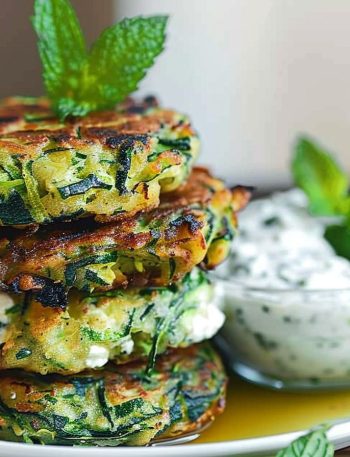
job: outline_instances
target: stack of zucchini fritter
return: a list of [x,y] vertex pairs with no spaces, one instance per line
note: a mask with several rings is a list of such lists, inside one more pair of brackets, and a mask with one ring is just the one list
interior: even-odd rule
[[14,98],[6,100],[0,106],[0,285],[1,354],[0,359],[0,438],[37,443],[110,445],[141,445],[198,430],[224,408],[225,376],[220,360],[208,343],[201,343],[213,336],[223,323],[223,316],[215,302],[215,294],[206,273],[226,258],[236,226],[235,213],[247,198],[244,189],[229,190],[203,168],[192,168],[200,143],[186,116],[159,108],[154,98],[150,97],[139,103],[129,100],[112,112],[102,112],[60,123],[52,114],[45,99]]

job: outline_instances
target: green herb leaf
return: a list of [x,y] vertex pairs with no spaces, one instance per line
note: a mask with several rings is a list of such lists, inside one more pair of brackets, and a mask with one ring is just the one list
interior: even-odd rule
[[147,69],[153,65],[156,56],[160,54],[164,46],[167,17],[163,16],[155,16],[146,18],[140,17],[125,19],[119,23],[105,30],[93,45],[89,56],[88,81],[84,88],[84,98],[95,104],[97,107],[110,108],[116,103],[123,100],[130,93],[136,90],[139,82],[145,76]]
[[276,457],[330,457],[334,456],[334,449],[332,444],[328,440],[324,429],[318,430],[301,437],[294,441],[286,448],[282,450],[277,453]]
[[350,229],[349,225],[344,224],[342,225],[331,225],[326,228],[324,235],[325,238],[333,248],[336,254],[349,260],[350,260]]
[[43,69],[43,76],[48,96],[53,100],[54,108],[57,108],[60,99],[68,98],[78,90],[81,83],[81,76],[83,68],[86,64],[87,54],[84,37],[81,30],[80,25],[75,13],[68,0],[35,0],[34,7],[34,15],[32,19],[33,26],[38,38],[38,47]]
[[35,0],[34,9],[33,25],[38,37],[38,46],[43,68],[43,74],[47,93],[51,100],[53,108],[62,120],[70,115],[77,116],[83,116],[92,111],[112,108],[117,103],[123,100],[138,87],[139,83],[164,47],[167,17],[163,16],[145,17],[138,17],[126,19],[104,31],[93,45],[89,54],[87,51],[83,35],[77,18],[68,0]]
[[292,162],[292,171],[295,182],[308,196],[310,203],[310,211],[315,214],[320,215],[344,215],[348,213],[350,208],[350,200],[348,195],[349,181],[347,176],[328,152],[324,150],[307,138],[300,138],[296,144],[294,156]]

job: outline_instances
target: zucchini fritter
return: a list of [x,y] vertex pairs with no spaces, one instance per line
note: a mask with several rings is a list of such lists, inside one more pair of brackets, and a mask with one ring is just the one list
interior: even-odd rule
[[44,99],[22,98],[10,98],[0,103],[0,225],[13,225],[44,224],[66,220],[72,220],[91,215],[98,220],[112,219],[127,212],[132,213],[159,205],[159,193],[174,190],[187,178],[199,148],[199,141],[186,116],[172,111],[159,108],[154,98],[148,97],[140,104],[130,101],[121,105],[113,112],[98,112],[82,118],[73,118],[62,124],[53,115]]
[[219,330],[224,320],[223,313],[218,309],[212,287],[202,271],[195,269],[180,282],[168,287],[161,288],[131,289],[98,293],[86,296],[76,293],[70,294],[68,307],[65,311],[60,308],[45,308],[33,299],[14,307],[8,314],[10,321],[3,336],[0,357],[0,369],[9,369],[18,368],[43,374],[51,373],[74,374],[89,368],[101,367],[107,363],[108,359],[121,363],[148,356],[148,370],[152,368],[157,355],[169,348],[185,347],[212,337]]
[[146,363],[142,362],[118,366],[110,365],[102,371],[92,371],[71,377],[30,375],[19,372],[0,372],[0,439],[45,444],[110,446],[127,445],[144,445],[153,440],[173,437],[195,431],[210,421],[224,409],[226,378],[220,359],[208,343],[184,349],[174,350],[160,357],[151,376],[145,376]]
[[227,189],[221,181],[210,176],[207,170],[202,168],[195,168],[186,184],[176,191],[163,195],[160,207],[117,222],[100,226],[85,220],[82,227],[81,222],[52,227],[42,227],[36,231],[0,228],[0,285],[1,289],[16,292],[34,291],[37,299],[45,306],[66,307],[65,292],[72,287],[88,292],[113,289],[118,287],[151,285],[156,286],[168,285],[177,281],[199,264],[204,268],[209,269],[213,268],[224,260],[228,254],[236,226],[236,212],[243,203],[242,197],[249,192],[242,188],[237,188],[233,191]]

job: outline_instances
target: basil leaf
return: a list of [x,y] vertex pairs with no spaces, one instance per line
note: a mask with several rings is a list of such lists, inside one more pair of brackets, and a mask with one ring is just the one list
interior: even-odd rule
[[88,75],[82,96],[82,100],[88,100],[97,108],[111,108],[115,104],[123,100],[130,93],[137,89],[139,81],[145,76],[147,69],[152,66],[156,57],[163,49],[165,38],[165,30],[168,18],[164,16],[145,17],[137,17],[124,20],[105,30],[93,45],[89,56],[88,69]]
[[84,37],[81,30],[80,25],[75,13],[68,0],[35,0],[34,7],[34,15],[32,19],[33,26],[38,38],[38,47],[43,69],[43,76],[46,89],[48,95],[51,99],[55,109],[61,98],[69,98],[78,91],[80,87],[83,68],[86,64],[87,54]]
[[310,433],[297,439],[291,443],[288,447],[282,450],[277,453],[276,457],[330,457],[334,456],[334,449],[332,444],[328,440],[325,431],[322,429]]
[[292,162],[292,171],[294,178],[296,184],[305,192],[309,199],[311,213],[319,215],[346,215],[350,209],[350,200],[348,195],[349,181],[347,176],[328,152],[324,150],[307,138],[300,138],[296,144],[294,156]]

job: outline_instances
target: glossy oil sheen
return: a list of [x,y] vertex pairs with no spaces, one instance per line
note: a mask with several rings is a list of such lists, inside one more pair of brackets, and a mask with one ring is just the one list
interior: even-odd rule
[[228,393],[226,411],[214,421],[213,425],[202,433],[200,438],[194,442],[195,444],[260,437],[303,429],[325,422],[350,417],[350,389],[346,390],[327,392],[281,392],[255,386],[233,376],[230,382]]

